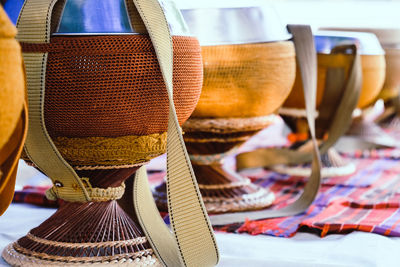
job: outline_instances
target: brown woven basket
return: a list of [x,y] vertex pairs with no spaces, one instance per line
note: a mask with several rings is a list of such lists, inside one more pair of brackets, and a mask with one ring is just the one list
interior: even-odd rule
[[[57,265],[67,265],[82,266],[92,264],[101,264],[118,266],[132,264],[136,266],[161,266],[144,234],[135,215],[129,216],[119,205],[116,200],[122,196],[125,188],[124,181],[135,174],[136,170],[152,158],[165,153],[169,106],[167,93],[152,42],[147,34],[126,34],[120,35],[68,36],[52,36],[49,43],[42,44],[25,42],[21,44],[24,53],[48,53],[45,80],[44,117],[47,131],[64,159],[72,166],[87,188],[96,192],[98,198],[86,203],[74,202],[65,202],[54,215],[4,250],[2,255],[7,262],[14,266]],[[190,116],[199,98],[202,84],[202,64],[199,44],[196,38],[186,36],[173,36],[173,67],[174,101],[180,125]],[[48,195],[63,186],[62,182],[55,179],[53,188]]]

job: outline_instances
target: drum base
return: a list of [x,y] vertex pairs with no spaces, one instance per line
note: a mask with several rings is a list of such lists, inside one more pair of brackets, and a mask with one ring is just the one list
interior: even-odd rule
[[[268,190],[252,183],[249,179],[244,177],[233,171],[224,169],[221,164],[214,164],[210,165],[193,165],[193,166],[206,209],[208,213],[213,214],[233,212],[255,210],[262,209],[268,207],[274,202],[275,198],[274,194]],[[155,188],[153,195],[160,210],[167,212],[166,184],[165,182]]]
[[389,100],[385,103],[385,112],[374,121],[384,128],[388,128],[388,129],[396,131],[400,131],[400,96],[397,95],[397,96]]
[[[368,143],[370,149],[377,149],[383,147],[398,147],[400,143],[388,134],[377,124],[373,122],[366,121],[360,118],[354,120],[350,128],[345,137],[350,136],[348,137],[355,138]],[[361,144],[359,149],[365,149]],[[397,123],[394,119],[393,124]],[[357,149],[357,145],[355,145],[354,148]]]
[[[327,153],[321,156],[321,161],[322,165],[321,172],[321,177],[324,178],[339,176],[345,176],[353,174],[356,170],[356,165],[350,162],[346,162],[339,154],[334,148],[330,148]],[[311,175],[311,168],[310,164],[305,164],[303,165],[292,166],[278,165],[271,168],[271,169],[276,172],[293,176],[307,177]]]
[[39,226],[31,230],[28,234],[17,241],[7,246],[3,251],[2,256],[6,262],[13,266],[82,266],[94,264],[98,265],[117,266],[133,265],[138,266],[161,266],[138,223],[134,222],[119,206],[115,200],[106,202],[66,203],[61,206],[57,212]]

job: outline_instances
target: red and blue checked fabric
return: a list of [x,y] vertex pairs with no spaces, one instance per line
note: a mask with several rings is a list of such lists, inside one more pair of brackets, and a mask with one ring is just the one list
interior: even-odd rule
[[[323,236],[332,233],[345,233],[356,230],[370,232],[390,236],[400,236],[400,161],[385,159],[362,159],[354,159],[358,169],[356,174],[349,176],[324,179],[319,195],[307,212],[296,216],[255,221],[248,221],[243,224],[237,224],[220,227],[216,230],[236,233],[263,234],[284,237],[291,237],[298,231],[311,231]],[[272,208],[281,208],[293,202],[302,192],[306,179],[299,177],[283,175],[264,170],[251,175],[253,182],[269,189],[275,193],[277,198]],[[46,188],[36,187],[26,187],[21,191],[16,192],[13,202],[24,202],[38,205],[54,207],[59,203],[47,200],[44,195]],[[150,181],[154,185],[162,181],[165,172],[150,174]]]
[[[296,216],[255,221],[247,221],[243,224],[230,225],[219,228],[218,230],[237,233],[262,234],[284,237],[293,236],[298,230],[314,232],[322,236],[332,233],[345,233],[356,230],[375,233],[390,236],[400,236],[400,161],[384,159],[354,159],[358,170],[356,174],[350,176],[329,178],[323,180],[321,190],[313,204],[305,213]],[[255,183],[268,188],[276,194],[277,199],[272,209],[283,207],[294,201],[299,195],[304,187],[305,179],[297,177],[277,174],[267,171],[263,171],[252,177]]]
[[40,206],[49,207],[58,207],[62,200],[56,201],[50,200],[45,197],[45,191],[50,188],[47,186],[24,186],[22,190],[18,191],[15,192],[13,200],[14,203],[27,203]]

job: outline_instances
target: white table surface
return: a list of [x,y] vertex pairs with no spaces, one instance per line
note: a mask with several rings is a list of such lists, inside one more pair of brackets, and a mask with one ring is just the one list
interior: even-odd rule
[[[251,267],[272,266],[281,267],[330,266],[367,267],[371,266],[394,267],[400,266],[399,254],[400,250],[400,238],[390,238],[374,234],[357,232],[346,235],[330,235],[323,238],[307,233],[299,233],[291,238],[283,238],[260,235],[252,236],[245,234],[232,234],[220,233],[216,234],[221,256],[220,264],[218,266],[240,267],[245,266]],[[32,228],[38,225],[52,214],[56,209],[38,207],[27,204],[12,204],[4,215],[0,217],[0,246],[1,250],[9,243],[24,235]],[[1,258],[0,266],[8,266]]]

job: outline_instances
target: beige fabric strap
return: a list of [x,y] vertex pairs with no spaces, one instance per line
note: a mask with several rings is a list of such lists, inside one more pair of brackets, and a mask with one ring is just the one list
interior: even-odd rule
[[173,46],[168,24],[161,6],[157,0],[133,0],[136,7],[146,27],[152,41],[159,63],[168,94],[169,102],[169,113],[167,143],[167,192],[168,206],[173,236],[160,216],[149,188],[146,171],[143,166],[138,170],[135,178],[133,195],[135,209],[140,223],[145,232],[146,236],[158,257],[165,266],[215,266],[218,262],[218,251],[213,233],[196,181],[184,143],[177,117],[173,100]]
[[[29,113],[29,119],[28,134],[25,145],[25,149],[26,153],[35,165],[53,180],[54,183],[58,185],[53,187],[53,191],[58,197],[68,201],[90,201],[90,197],[79,177],[70,165],[64,160],[52,141],[47,132],[44,120],[44,111],[45,80],[47,57],[47,53],[23,53],[27,78]],[[17,38],[20,42],[39,43],[49,43],[50,39],[51,16],[52,10],[57,0],[26,0],[23,6],[17,22],[18,33]]]
[[[348,78],[343,91],[343,94],[339,103],[335,108],[336,111],[331,122],[329,123],[328,138],[324,141],[320,147],[320,153],[323,154],[327,152],[348,129],[352,121],[352,114],[357,105],[361,91],[362,79],[361,59],[359,54],[355,45],[344,45],[333,49],[332,53],[341,53],[345,51],[351,50],[354,57]],[[333,88],[331,90],[336,89],[336,85],[341,83],[343,75],[335,69],[329,69],[327,75],[327,83],[330,83]],[[325,103],[321,103],[322,106]]]
[[[313,116],[315,108],[316,98],[317,69],[316,50],[314,45],[312,32],[310,26],[298,25],[289,25],[288,28],[292,34],[295,45],[297,61],[300,66],[306,105],[306,113],[313,144],[312,153],[312,172],[301,196],[292,204],[281,209],[275,210],[266,210],[224,214],[212,216],[210,219],[214,225],[219,225],[238,222],[243,222],[246,218],[253,220],[294,215],[305,211],[313,201],[319,190],[320,182],[320,160],[318,148],[315,136],[315,121]],[[255,151],[244,153],[238,156],[237,160],[239,164],[239,168],[243,166],[248,167],[259,167],[270,163],[265,159],[271,159],[271,150],[260,149]],[[299,158],[310,156],[307,153],[301,154],[286,150],[290,153],[282,154],[272,151],[274,161],[279,162],[286,163],[290,160],[296,160]]]

